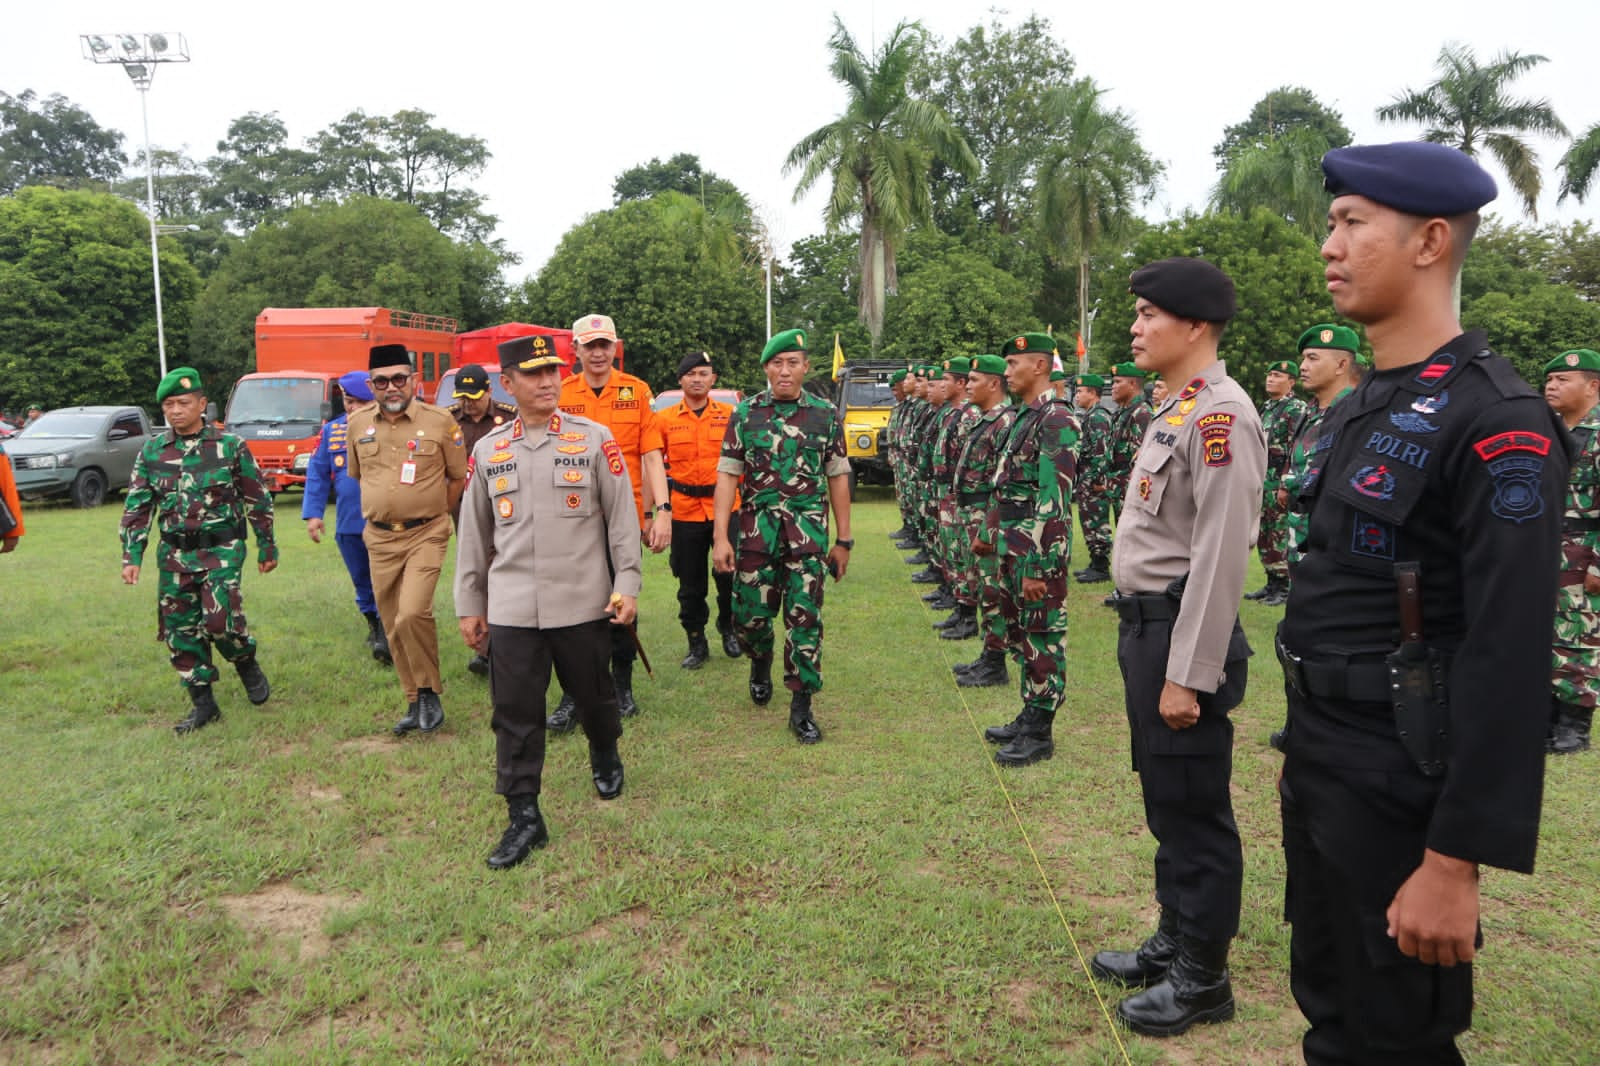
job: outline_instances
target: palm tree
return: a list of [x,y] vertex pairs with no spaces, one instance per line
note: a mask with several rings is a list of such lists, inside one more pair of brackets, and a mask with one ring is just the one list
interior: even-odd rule
[[895,250],[911,224],[931,217],[930,170],[935,157],[962,174],[971,174],[978,166],[973,153],[941,108],[909,95],[908,80],[922,48],[925,33],[918,22],[899,22],[877,54],[869,60],[837,17],[829,46],[833,53],[830,73],[848,89],[847,107],[839,117],[802,138],[789,152],[783,171],[801,170],[794,199],[798,200],[825,176],[831,176],[831,190],[825,211],[826,224],[833,229],[860,218],[860,315],[876,350],[882,334],[885,296],[896,288]]
[[1137,203],[1148,202],[1164,168],[1141,148],[1131,117],[1119,109],[1107,109],[1100,101],[1105,92],[1087,77],[1049,92],[1044,103],[1059,132],[1059,139],[1046,150],[1037,172],[1035,188],[1041,226],[1047,243],[1059,256],[1076,261],[1079,331],[1088,319],[1090,257],[1104,242],[1123,235]]
[[1377,108],[1377,118],[1387,121],[1416,121],[1426,124],[1423,140],[1452,145],[1474,157],[1484,148],[1502,167],[1531,217],[1537,218],[1536,204],[1542,185],[1537,156],[1525,134],[1570,135],[1547,101],[1512,98],[1506,93],[1512,81],[1532,68],[1548,61],[1545,56],[1503,51],[1488,66],[1480,66],[1470,47],[1446,44],[1441,50],[1436,67],[1440,73],[1439,79],[1421,91],[1407,90],[1395,97],[1393,103]]
[[1562,179],[1558,202],[1563,202],[1569,194],[1581,202],[1585,201],[1593,177],[1600,168],[1600,123],[1597,123],[1573,142],[1558,164],[1562,169]]
[[1265,207],[1287,220],[1318,242],[1324,234],[1327,212],[1331,199],[1325,188],[1319,162],[1330,146],[1324,134],[1311,128],[1297,128],[1272,136],[1259,144],[1240,148],[1230,157],[1212,193],[1210,207],[1216,211],[1248,216],[1255,207]]

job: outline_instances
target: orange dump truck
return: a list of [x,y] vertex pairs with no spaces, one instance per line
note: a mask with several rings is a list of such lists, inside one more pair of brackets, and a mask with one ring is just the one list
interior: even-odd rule
[[370,307],[364,308],[264,309],[256,319],[256,371],[239,379],[231,395],[225,417],[225,429],[245,440],[270,488],[275,492],[305,482],[304,474],[324,423],[344,412],[344,399],[337,380],[342,374],[367,368],[369,348],[383,343],[405,344],[419,377],[418,397],[431,402],[440,376],[450,369],[457,322],[452,318]]

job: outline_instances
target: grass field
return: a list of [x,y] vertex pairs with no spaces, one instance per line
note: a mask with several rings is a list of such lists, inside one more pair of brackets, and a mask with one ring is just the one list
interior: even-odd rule
[[[676,667],[684,651],[665,556],[648,557],[641,632],[657,676],[635,680],[643,715],[626,723],[627,794],[616,804],[595,799],[581,737],[552,738],[542,802],[553,840],[523,866],[496,875],[482,861],[503,827],[484,684],[466,672],[445,575],[437,601],[447,686],[442,734],[397,740],[387,730],[404,708],[392,672],[371,661],[335,546],[311,544],[300,528],[298,496],[284,496],[283,563],[274,575],[246,574],[246,605],[275,694],[263,709],[250,707],[229,669],[218,688],[224,721],[186,739],[169,728],[187,709],[155,634],[155,582],[120,586],[115,505],[90,512],[34,506],[20,551],[0,558],[6,600],[0,654],[5,730],[0,745],[0,1063],[661,1062],[1296,1063],[1301,1022],[1288,991],[1274,754],[1264,741],[1284,713],[1269,637],[1280,611],[1247,603],[1242,612],[1257,653],[1249,697],[1236,714],[1235,802],[1246,849],[1244,920],[1232,961],[1239,1019],[1163,1043],[1118,1033],[1107,1020],[1117,990],[1090,982],[1085,960],[1097,948],[1132,946],[1153,924],[1151,853],[1128,749],[1105,585],[1072,594],[1068,697],[1052,762],[998,775],[979,730],[1015,713],[1015,690],[957,690],[947,665],[975,655],[976,643],[943,643],[885,534],[899,519],[886,492],[862,490],[851,573],[828,593],[821,745],[802,749],[787,734],[784,698],[761,710],[747,702],[744,664],[720,657],[695,674]],[[1537,877],[1487,872],[1476,1029],[1462,1043],[1473,1063],[1595,1063],[1593,1010],[1600,997],[1599,754],[1551,762]]]

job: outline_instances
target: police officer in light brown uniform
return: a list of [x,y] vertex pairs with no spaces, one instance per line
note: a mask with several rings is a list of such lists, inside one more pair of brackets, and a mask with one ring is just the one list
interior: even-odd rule
[[1253,401],[1217,358],[1218,343],[1236,307],[1233,283],[1220,269],[1201,259],[1175,258],[1152,263],[1133,273],[1129,288],[1137,296],[1132,348],[1137,368],[1161,375],[1170,397],[1152,416],[1133,464],[1113,547],[1112,566],[1120,623],[1118,646],[1135,769],[1139,775],[1148,826],[1156,840],[1155,881],[1161,916],[1158,931],[1134,952],[1099,952],[1092,963],[1097,975],[1147,989],[1120,1002],[1117,1016],[1132,1029],[1151,1037],[1177,1035],[1196,1023],[1231,1019],[1234,1003],[1227,968],[1228,947],[1238,929],[1243,873],[1242,848],[1230,801],[1232,727],[1227,713],[1243,699],[1250,649],[1238,622],[1238,604],[1257,530],[1266,461],[1265,438]]
[[397,735],[438,730],[444,719],[436,628],[431,605],[451,531],[451,514],[459,501],[466,479],[466,455],[459,427],[446,410],[417,400],[410,357],[402,344],[373,346],[369,360],[369,380],[377,401],[349,412],[349,473],[359,481],[374,595],[409,708],[393,729]]
[[[487,436],[474,451],[462,512],[454,591],[461,632],[468,645],[489,655],[496,751],[496,791],[507,799],[509,825],[487,863],[497,869],[514,865],[549,838],[536,801],[541,789],[546,727],[546,690],[553,665],[589,742],[593,781],[601,800],[615,799],[623,789],[623,767],[616,747],[622,724],[609,665],[612,631],[633,623],[641,578],[641,547],[630,479],[620,446],[607,426],[558,411],[560,361],[551,336],[536,335],[499,345],[504,385],[518,401],[519,415],[506,433]],[[603,552],[611,565],[596,565]]]

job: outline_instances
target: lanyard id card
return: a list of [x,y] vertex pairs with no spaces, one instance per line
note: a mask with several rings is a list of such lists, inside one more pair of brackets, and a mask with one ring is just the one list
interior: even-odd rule
[[415,462],[408,460],[401,465],[400,470],[400,483],[404,485],[415,485],[417,468]]

